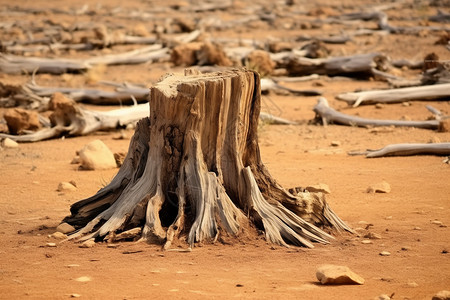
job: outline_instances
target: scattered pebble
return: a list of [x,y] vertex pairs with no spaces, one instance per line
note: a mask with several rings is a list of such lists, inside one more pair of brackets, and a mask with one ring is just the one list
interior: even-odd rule
[[18,148],[19,146],[19,144],[11,139],[9,138],[5,138],[2,142],[2,146],[5,148]]
[[364,284],[364,279],[360,276],[352,271],[346,266],[328,265],[322,265],[317,269],[316,274],[317,279],[323,284]]
[[58,185],[57,191],[60,192],[66,192],[73,191],[77,190],[76,186],[69,182],[60,182]]
[[388,220],[392,220],[393,217],[391,216],[386,216],[385,219]]
[[411,250],[411,247],[407,246],[404,246],[400,249],[403,251],[407,251]]
[[442,290],[435,294],[432,298],[432,300],[450,300],[450,291],[446,290]]
[[102,141],[97,139],[89,143],[82,148],[78,153],[80,158],[81,168],[87,170],[103,170],[115,168],[117,167],[116,161],[112,152]]
[[384,256],[390,256],[391,254],[391,253],[387,251],[383,251],[379,253],[379,255]]
[[68,264],[70,265],[66,265],[66,267],[71,268],[75,267],[79,267],[81,265],[77,264]]
[[331,146],[336,147],[337,147],[341,146],[341,142],[339,141],[331,141]]
[[71,294],[70,297],[73,298],[79,298],[82,296],[79,294],[73,293],[75,294]]
[[79,244],[79,248],[91,248],[95,246],[95,241],[94,239],[90,239],[84,242],[80,245]]
[[376,183],[369,186],[366,191],[368,193],[389,193],[391,190],[390,184],[385,181],[381,181],[383,182]]
[[56,232],[48,236],[51,238],[57,239],[59,240],[63,240],[67,238],[68,237],[64,234],[60,232]]
[[407,286],[413,288],[415,288],[419,286],[416,282],[411,281],[407,283]]
[[364,244],[372,244],[372,241],[368,240],[362,240],[361,243]]
[[419,230],[417,231],[421,230],[421,227],[417,227],[417,226],[412,229],[417,230]]
[[381,236],[378,234],[371,232],[367,233],[365,236],[364,234],[364,238],[371,239],[381,239]]
[[48,242],[50,243],[46,243],[46,247],[56,247],[57,246],[56,243]]
[[374,300],[390,300],[391,298],[391,297],[385,294],[382,294],[374,298]]
[[59,224],[56,229],[57,232],[60,232],[66,234],[75,231],[75,228],[69,224],[64,222],[60,224]]
[[80,282],[88,282],[92,280],[90,277],[86,276],[83,276],[76,278],[75,281]]
[[375,106],[375,108],[380,109],[384,108],[384,105],[381,103],[377,103]]

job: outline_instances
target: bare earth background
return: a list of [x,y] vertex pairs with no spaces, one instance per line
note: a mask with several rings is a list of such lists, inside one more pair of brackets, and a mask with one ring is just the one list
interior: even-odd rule
[[[393,128],[374,132],[369,129],[333,125],[325,127],[306,124],[315,116],[312,110],[318,97],[298,97],[271,94],[263,98],[263,110],[302,124],[294,126],[261,125],[259,135],[262,157],[272,175],[285,187],[302,186],[325,183],[332,189],[328,201],[337,214],[353,228],[369,226],[369,231],[382,236],[370,244],[362,244],[362,236],[346,234],[336,236],[336,240],[329,245],[316,245],[315,249],[279,247],[266,243],[263,237],[230,244],[206,244],[195,247],[192,252],[162,252],[158,246],[142,244],[123,243],[117,248],[108,248],[104,243],[89,249],[80,249],[76,243],[66,242],[51,248],[44,246],[49,242],[59,242],[47,237],[68,213],[71,204],[93,194],[112,178],[118,170],[100,171],[81,171],[70,163],[76,152],[93,139],[100,139],[115,152],[126,152],[133,130],[125,130],[126,139],[117,140],[118,132],[100,133],[96,135],[23,144],[17,149],[0,149],[0,299],[66,299],[77,293],[84,299],[262,299],[372,299],[381,294],[395,294],[392,299],[430,299],[438,291],[450,288],[450,183],[450,167],[439,156],[421,156],[368,159],[361,156],[348,156],[347,151],[380,148],[390,143],[423,142],[450,142],[450,133],[441,133],[429,130]],[[152,22],[133,17],[115,20],[114,14],[69,16],[52,12],[31,14],[9,14],[8,10],[15,6],[25,8],[48,9],[57,7],[62,9],[81,8],[85,3],[104,13],[119,7],[126,11],[152,11],[156,8],[176,4],[172,1],[41,1],[18,1],[14,3],[2,0],[0,4],[1,19],[6,22],[26,18],[38,23],[48,19],[55,23],[100,22],[119,22],[130,29],[141,24],[151,29]],[[435,52],[443,60],[450,59],[449,51],[441,45],[433,45],[439,34],[425,31],[415,35],[379,35],[358,37],[344,45],[329,45],[333,56],[379,51],[395,59],[422,60],[427,53]],[[387,88],[387,82],[321,78],[317,80],[289,85],[298,88],[316,88],[322,90],[332,106],[346,113],[372,118],[424,120],[431,115],[425,108],[426,102],[411,102],[410,107],[399,104],[386,105],[379,109],[372,105],[350,108],[333,98],[339,93],[359,89]],[[151,87],[163,73],[183,70],[166,63],[109,67],[100,74],[101,79],[122,82],[144,83]],[[209,33],[213,36],[261,39],[305,35],[324,35],[328,32],[339,32],[335,25],[325,25],[320,28],[279,31],[257,25]],[[315,276],[315,269],[322,264],[346,265],[367,280],[363,286],[321,286]],[[428,5],[429,1],[411,1],[411,5],[387,11],[392,24],[406,26],[430,25],[426,18],[437,13],[437,8]],[[305,12],[316,11],[315,18],[357,10],[375,5],[376,1],[299,1],[294,8]],[[35,77],[40,85],[85,86],[86,75],[55,76],[42,74]],[[392,192],[385,194],[368,194],[365,189],[371,184],[384,180],[391,184]],[[79,188],[73,192],[61,193],[56,191],[59,182],[74,180]],[[0,74],[0,81],[15,83],[30,80],[29,76]],[[431,103],[446,115],[450,115],[450,101]],[[208,12],[223,21],[234,17],[225,12]],[[413,78],[421,71],[403,70],[402,76]],[[72,52],[59,54],[68,57],[84,57],[87,53]],[[248,2],[235,1],[234,6],[245,8]],[[75,281],[83,275],[91,278],[88,282]],[[125,50],[123,45],[107,51],[118,52]],[[342,145],[332,148],[331,141],[339,141]],[[379,256],[380,251],[389,251],[391,256]],[[316,14],[319,7],[326,15]],[[182,18],[191,16],[177,12]],[[443,226],[431,222],[438,220]]]

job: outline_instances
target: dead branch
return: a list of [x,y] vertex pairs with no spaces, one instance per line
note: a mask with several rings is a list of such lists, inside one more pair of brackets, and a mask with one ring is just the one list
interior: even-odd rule
[[0,54],[0,72],[11,74],[26,73],[31,73],[35,72],[43,73],[60,74],[68,72],[80,72],[85,71],[95,65],[137,64],[151,61],[155,61],[164,58],[168,58],[168,49],[159,45],[150,46],[123,53],[94,57],[86,59],[74,59],[52,58],[24,57],[12,55]]
[[9,138],[18,142],[34,142],[54,138],[58,138],[62,136],[78,136],[87,135],[96,131],[105,130],[109,130],[135,123],[144,117],[148,116],[149,111],[149,107],[148,103],[120,109],[108,111],[108,112],[89,110],[78,106],[74,101],[66,99],[67,100],[54,103],[55,109],[50,118],[52,127],[43,129],[33,133],[22,135],[16,135],[0,134],[0,138]]
[[385,103],[397,103],[407,101],[449,99],[450,95],[450,84],[437,84],[435,85],[425,86],[383,90],[376,90],[359,92],[355,92],[339,94],[336,98],[356,107],[362,104]]
[[266,78],[262,78],[264,79],[261,79],[261,92],[266,92],[270,91],[279,92],[286,92],[301,96],[315,96],[322,95],[322,92],[317,90],[299,90],[286,87],[279,84],[274,81],[274,80]]
[[380,149],[376,150],[369,150],[365,153],[367,158],[373,158],[391,156],[401,156],[424,155],[450,155],[450,143],[406,143],[402,144],[396,144],[388,145]]
[[321,120],[324,125],[333,123],[338,124],[352,126],[364,127],[371,126],[385,126],[408,127],[413,127],[427,129],[438,129],[439,125],[439,120],[415,121],[387,120],[376,120],[363,118],[355,116],[351,116],[337,111],[330,107],[329,106],[328,102],[324,97],[320,97],[317,104],[315,105],[314,110],[316,114],[316,119]]

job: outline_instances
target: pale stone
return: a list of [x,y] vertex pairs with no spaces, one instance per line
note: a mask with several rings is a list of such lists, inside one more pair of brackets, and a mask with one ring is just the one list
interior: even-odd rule
[[411,281],[407,283],[407,286],[413,288],[415,288],[419,286],[416,282]]
[[346,266],[328,265],[322,265],[317,269],[316,274],[317,279],[323,284],[364,284],[364,279],[352,271]]
[[100,140],[97,139],[89,143],[82,148],[79,153],[81,168],[88,170],[102,170],[109,169],[117,167],[115,159],[113,154],[109,148]]
[[382,294],[374,298],[374,300],[390,300],[391,298],[391,297],[385,294]]
[[63,222],[64,223],[59,224],[56,229],[57,232],[62,232],[60,233],[66,234],[75,231],[76,229],[72,226],[67,223]]
[[66,239],[67,237],[66,235],[62,233],[57,231],[58,232],[52,233],[54,234],[49,235],[49,237],[60,240]]
[[74,191],[78,189],[71,183],[69,182],[60,182],[58,185],[57,191],[60,192],[65,192]]
[[450,291],[446,290],[442,290],[435,294],[432,298],[432,300],[450,300]]
[[19,144],[11,139],[9,138],[5,138],[2,143],[2,146],[5,148],[18,148],[19,146]]
[[384,181],[370,185],[367,189],[367,193],[389,193],[391,190],[390,184],[385,181]]
[[91,281],[91,278],[87,276],[83,276],[76,278],[75,281],[82,282],[87,282]]
[[70,297],[73,298],[79,298],[82,296],[79,294],[73,293],[75,294],[71,294]]
[[56,247],[57,246],[56,243],[46,243],[46,246],[49,247]]
[[361,243],[364,244],[372,244],[372,241],[368,240],[362,240]]
[[337,147],[341,146],[341,142],[339,141],[332,141],[331,144],[331,146],[336,147]]
[[387,251],[383,251],[379,253],[379,255],[384,256],[390,256],[391,254],[391,253]]
[[364,234],[364,238],[371,239],[381,239],[381,236],[380,235],[375,233],[370,232],[368,233],[365,235]]
[[82,243],[79,247],[80,248],[91,248],[95,246],[95,241],[94,239],[90,239]]
[[318,184],[305,187],[305,191],[306,190],[310,192],[315,193],[320,192],[325,194],[329,194],[331,193],[330,189],[328,185],[323,183],[320,183]]

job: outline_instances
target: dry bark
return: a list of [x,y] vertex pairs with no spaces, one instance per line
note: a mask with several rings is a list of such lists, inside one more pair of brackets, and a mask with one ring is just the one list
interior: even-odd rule
[[248,230],[249,221],[265,232],[266,239],[273,243],[283,245],[293,244],[313,247],[312,241],[327,243],[332,237],[317,226],[330,226],[340,230],[352,230],[331,211],[322,194],[304,193],[295,196],[284,189],[271,177],[261,160],[257,138],[258,119],[261,101],[259,76],[252,71],[237,70],[206,74],[171,75],[150,89],[150,116],[140,121],[130,144],[128,154],[119,172],[110,184],[91,197],[76,203],[71,207],[71,215],[63,220],[79,229],[71,238],[90,239],[113,239],[115,234],[137,227],[142,227],[142,239],[152,243],[162,243],[167,250],[176,238],[185,239],[191,247],[196,242],[212,241],[229,236],[244,235]]
[[366,127],[371,126],[385,126],[408,127],[412,127],[428,129],[439,129],[439,120],[415,121],[387,120],[376,120],[363,118],[355,116],[348,115],[337,111],[330,107],[329,106],[328,102],[325,98],[321,97],[318,101],[313,110],[316,112],[316,120],[321,120],[324,125],[333,123],[338,124],[352,126]]
[[376,150],[368,150],[365,157],[372,158],[390,156],[399,156],[424,155],[450,155],[450,143],[413,143],[415,144],[408,143],[403,144],[396,144],[388,145],[380,149]]

